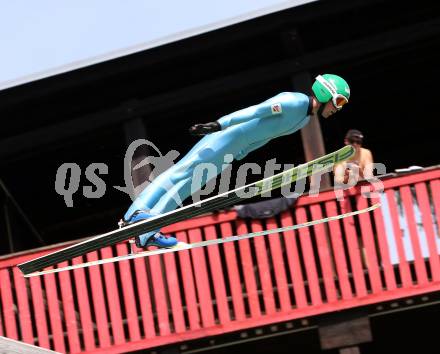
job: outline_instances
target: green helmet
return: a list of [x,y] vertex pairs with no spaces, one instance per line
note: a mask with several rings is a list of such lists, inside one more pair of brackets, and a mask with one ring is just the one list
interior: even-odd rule
[[348,83],[344,79],[339,76],[331,74],[326,74],[322,75],[318,75],[312,87],[313,92],[318,101],[322,103],[325,103],[333,99],[335,106],[339,108],[343,106],[339,102],[338,97],[342,99],[343,101],[343,97],[347,100],[343,103],[347,103],[350,96],[350,89]]

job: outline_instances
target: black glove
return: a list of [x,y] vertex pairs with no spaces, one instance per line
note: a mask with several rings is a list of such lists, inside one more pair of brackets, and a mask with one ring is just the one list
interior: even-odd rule
[[216,121],[214,122],[207,123],[201,124],[196,124],[189,129],[189,131],[191,135],[202,136],[221,130],[221,125]]

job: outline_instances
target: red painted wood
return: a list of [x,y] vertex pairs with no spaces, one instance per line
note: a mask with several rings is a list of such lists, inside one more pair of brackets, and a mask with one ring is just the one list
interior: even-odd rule
[[404,208],[406,219],[409,231],[414,258],[414,262],[415,266],[417,281],[420,285],[426,284],[428,282],[427,271],[425,265],[423,256],[421,251],[420,240],[420,236],[418,233],[414,213],[413,201],[412,199],[411,190],[409,186],[404,186],[400,188],[400,194],[402,199],[402,203]]
[[[193,265],[195,280],[203,327],[210,327],[215,325],[215,321],[212,303],[212,294],[211,294],[204,249],[202,248],[197,248],[190,251]],[[202,241],[202,237],[200,229],[192,229],[188,231],[189,242],[193,243]]]
[[[362,297],[367,295],[367,292],[364,275],[364,272],[361,259],[360,248],[358,237],[355,226],[354,219],[353,217],[343,218],[343,223],[345,234],[346,241],[348,249],[350,259],[351,269],[352,276],[354,280],[355,289],[357,297]],[[349,198],[345,197],[345,198],[340,204],[341,213],[347,213],[352,211]]]
[[[390,178],[388,179],[386,178],[382,180],[385,189],[395,188],[401,186],[440,178],[440,168],[420,173],[415,173],[397,177]],[[330,190],[322,192],[320,192],[319,195],[310,198],[306,196],[299,198],[296,206],[305,206],[310,204],[321,203],[328,201],[334,200],[336,198],[335,193],[333,189]],[[361,188],[366,185],[369,185],[369,182],[359,182],[357,186],[344,191],[344,194],[346,197],[355,196],[361,193]]]
[[134,351],[166,345],[179,343],[196,339],[219,335],[246,330],[252,328],[281,323],[297,319],[306,318],[332,312],[342,311],[347,309],[356,308],[367,306],[381,302],[391,301],[402,297],[419,296],[424,293],[438,291],[440,290],[440,284],[436,283],[432,283],[426,287],[417,288],[417,287],[405,289],[405,295],[403,295],[403,291],[399,290],[397,294],[393,292],[385,292],[378,296],[370,296],[359,299],[355,298],[349,301],[343,301],[331,304],[326,304],[320,307],[311,306],[298,311],[292,311],[287,313],[279,312],[271,316],[262,316],[258,318],[253,318],[243,322],[233,322],[227,327],[219,325],[199,331],[189,331],[183,334],[164,337],[158,337],[153,340],[145,340],[126,344],[106,350],[99,350],[94,353],[114,354]]
[[[287,311],[291,310],[292,306],[290,299],[287,279],[286,272],[286,267],[284,263],[283,254],[281,246],[280,234],[278,233],[268,235],[269,241],[270,252],[272,256],[272,262],[274,269],[276,284],[280,306],[280,311]],[[267,220],[266,225],[266,229],[274,229],[279,227],[277,224],[275,219],[272,218]]]
[[429,249],[429,260],[431,271],[433,281],[440,281],[440,268],[439,251],[437,247],[435,234],[434,233],[434,226],[433,219],[431,213],[431,206],[429,200],[427,189],[425,183],[417,183],[415,186],[416,194],[418,203],[422,217],[423,226],[426,236]]
[[399,177],[397,177],[385,180],[384,183],[386,189],[393,188],[430,180],[439,179],[440,177],[440,168],[438,168],[433,170],[424,172],[414,173]]
[[194,228],[198,228],[235,220],[237,217],[237,213],[234,211],[224,211],[220,213],[213,213],[196,217],[180,222],[167,226],[162,229],[162,232],[166,234],[175,233],[175,232],[188,230]]
[[[129,261],[118,262],[118,264],[121,278],[119,283],[119,287],[122,288],[123,300],[125,308],[126,318],[128,326],[128,330],[129,340],[134,341],[141,340],[139,323],[137,310],[136,305],[138,298],[134,296],[133,284],[133,280],[131,268]],[[129,253],[128,244],[126,243],[121,243],[116,245],[116,249],[117,255],[126,255]]]
[[[322,305],[323,301],[321,296],[319,280],[316,265],[316,261],[310,236],[310,232],[308,228],[300,228],[299,231],[299,237],[301,245],[302,253],[302,259],[306,271],[310,296],[311,300],[313,306],[317,306]],[[308,222],[306,212],[304,207],[297,207],[296,210],[296,216],[297,224]]]
[[[236,249],[237,243],[233,242],[223,244],[227,268],[227,274],[229,281],[233,307],[235,316],[234,315],[234,320],[239,321],[246,319],[243,296],[236,255]],[[228,237],[233,235],[231,225],[230,223],[223,223],[220,225],[221,233],[222,237]]]
[[179,282],[175,258],[177,256],[174,254],[165,254],[163,257],[165,265],[166,271],[166,281],[168,289],[170,296],[170,301],[174,328],[174,332],[179,333],[185,332],[186,328],[182,305],[180,285]]
[[[181,269],[181,274],[182,278],[187,311],[189,320],[189,326],[192,331],[197,330],[201,328],[201,322],[196,293],[194,281],[194,277],[190,258],[189,249],[184,251],[179,251],[178,253]],[[176,232],[176,237],[183,242],[188,242],[187,236],[185,232]]]
[[[126,343],[123,325],[122,318],[119,293],[117,279],[116,280],[115,263],[107,263],[102,266],[104,277],[104,286],[105,284],[107,302],[110,316],[111,328],[112,335],[114,344]],[[111,247],[106,247],[101,250],[101,257],[104,259],[114,257],[113,252]]]
[[440,180],[434,180],[430,182],[430,185],[433,203],[436,216],[437,226],[438,227],[437,234],[440,234]]
[[[99,347],[104,348],[108,348],[111,344],[110,335],[108,325],[108,318],[103,290],[104,289],[102,281],[101,272],[102,267],[97,266],[93,266],[88,269],[90,280],[91,293],[94,315],[94,322],[96,323],[97,331],[97,335],[99,342]],[[87,254],[87,261],[94,261],[98,259],[98,252],[95,251]]]
[[[327,239],[327,230],[323,224],[318,224],[313,227],[315,232],[316,242],[317,245],[319,258],[321,266],[325,290],[326,294],[327,302],[333,302],[337,300],[336,287],[335,287],[333,266],[329,247],[329,243]],[[323,215],[321,209],[321,205],[315,204],[310,206],[311,215],[313,220],[323,219]]]
[[[304,280],[300,263],[300,260],[297,243],[297,234],[293,231],[285,231],[283,234],[290,274],[292,280],[293,288],[295,299],[296,308],[300,309],[308,306],[306,294],[304,284]],[[281,223],[282,227],[290,226],[294,224],[291,216],[289,212],[286,212],[281,215]]]
[[33,277],[29,278],[34,316],[36,320],[37,340],[36,345],[43,348],[50,349],[49,335],[45,308],[46,306],[43,298],[42,285],[41,281],[42,277]]
[[[397,287],[393,266],[391,263],[391,259],[389,251],[389,247],[386,232],[385,225],[381,207],[373,211],[373,216],[377,234],[376,236],[380,253],[381,264],[384,274],[386,290],[391,291],[396,289]],[[373,198],[372,200],[373,204],[380,203],[380,198]]]
[[[360,224],[361,230],[361,234],[365,251],[366,262],[367,266],[369,279],[370,279],[371,289],[373,293],[380,293],[383,289],[380,273],[378,262],[377,253],[373,232],[370,217],[371,217],[370,213],[363,213],[358,216]],[[361,195],[356,197],[356,201],[357,209],[359,210],[367,208],[369,206],[366,198]]]
[[9,273],[9,269],[1,269],[0,271],[1,299],[2,309],[5,328],[6,337],[17,340],[19,340],[18,336],[16,316],[15,314],[10,275]]
[[[61,294],[62,302],[64,312],[64,321],[66,326],[67,332],[67,338],[69,345],[69,353],[77,353],[81,352],[81,348],[78,329],[79,329],[79,325],[76,319],[75,307],[71,284],[70,273],[66,271],[59,273],[59,285],[61,290]],[[63,262],[59,264],[59,267],[64,267],[68,266],[68,262]]]
[[395,196],[394,190],[390,189],[385,191],[389,208],[391,220],[392,221],[394,237],[399,257],[399,268],[403,287],[408,287],[412,286],[412,281],[411,274],[404,247],[402,239],[404,235],[400,226],[399,217]]
[[143,326],[143,330],[145,338],[150,339],[156,337],[155,324],[154,324],[152,303],[149,284],[148,283],[148,276],[146,270],[146,258],[134,258],[134,264],[137,286],[137,292],[135,295],[139,302],[140,306],[141,313]]
[[[263,295],[264,306],[266,315],[272,314],[276,311],[273,290],[273,286],[271,278],[271,271],[269,267],[269,263],[268,259],[267,250],[264,237],[257,237],[253,239],[254,243],[255,251],[257,259],[257,266],[259,273]],[[260,221],[256,220],[251,220],[251,226],[252,232],[258,232],[263,230],[263,228]]]
[[[3,311],[1,305],[0,308],[0,336],[5,336],[3,330],[2,313]],[[0,285],[0,287],[0,304],[1,302],[1,295],[2,289]]]
[[[306,300],[302,308],[297,306],[297,309],[289,312],[288,314],[284,311],[268,316],[253,317],[249,318],[244,321],[231,321],[227,328],[215,324],[209,328],[205,328],[199,331],[197,329],[180,333],[179,339],[194,336],[194,338],[198,338],[209,335],[213,335],[213,333],[222,333],[239,328],[243,329],[264,323],[274,323],[281,318],[298,318],[311,315],[309,314],[318,314],[330,311],[334,311],[351,307],[364,305],[368,303],[375,303],[407,296],[418,293],[419,294],[426,292],[433,291],[435,284],[428,283],[424,284],[415,284],[413,287],[409,271],[409,266],[407,269],[407,274],[405,277],[405,271],[401,270],[406,268],[405,263],[408,267],[404,253],[403,247],[401,241],[400,227],[396,227],[399,223],[395,202],[394,200],[394,205],[395,213],[392,212],[393,207],[391,204],[390,208],[394,230],[395,230],[396,244],[400,243],[396,240],[400,240],[401,248],[399,254],[401,261],[399,267],[402,274],[403,282],[406,284],[404,288],[399,288],[393,287],[393,280],[395,284],[394,274],[392,272],[392,266],[389,260],[389,251],[383,223],[383,216],[380,209],[373,212],[375,227],[377,234],[373,236],[377,238],[377,245],[380,252],[379,260],[384,272],[387,291],[377,294],[373,297],[368,296],[363,298],[356,297],[351,300],[347,298],[343,301],[339,301],[331,305],[324,304],[320,307],[312,306],[307,306]],[[56,328],[56,317],[58,316],[58,322],[61,323],[60,318],[60,310],[59,306],[63,306],[58,299],[54,302],[53,299],[57,297],[55,288],[54,294],[48,295],[48,306],[51,306],[52,311],[47,312],[48,316],[51,316],[50,327],[51,325],[50,334],[51,336],[54,332],[53,328]],[[426,204],[429,204],[429,197],[424,192],[423,187],[416,187],[417,198],[423,218],[423,222],[426,226],[430,224],[429,219],[432,215],[426,211],[429,209]],[[47,286],[47,278],[53,276],[53,282],[56,287],[55,277],[60,277],[62,274],[54,276],[52,275],[48,275],[41,278],[34,278],[30,279],[32,299],[32,303],[34,307],[37,306],[34,301],[44,301],[44,296],[42,295],[41,284],[39,285],[41,295],[40,296],[40,300],[38,300],[38,285],[34,281],[34,279],[44,279],[46,285],[44,290],[50,289],[50,286]],[[242,253],[243,247],[240,245],[244,242],[242,241],[235,243],[231,243],[216,247],[217,248],[223,247],[226,251],[226,247],[230,247],[233,251],[229,261],[227,256],[229,252],[225,253],[227,267],[228,269],[228,279],[230,283],[232,278],[229,275],[233,271],[229,271],[234,267],[229,265],[234,263],[234,258],[235,260],[236,269],[238,270],[238,266],[235,252],[235,248],[238,247]],[[294,262],[292,256],[295,252],[295,250],[292,251],[293,247],[286,247],[285,251],[289,262],[289,268],[291,271],[294,279],[293,286],[294,294],[295,292],[296,303],[298,306],[298,298],[300,298],[297,293],[301,293],[301,288],[298,283],[299,283],[297,275],[292,271]],[[437,220],[440,220],[440,198],[438,197],[440,194],[440,182],[436,179],[431,179],[430,182],[431,189],[434,194],[433,201],[434,203]],[[138,343],[143,343],[143,347],[148,346],[152,343],[156,343],[155,345],[159,345],[158,343],[172,343],[176,341],[178,337],[170,336],[165,336],[157,337],[153,335],[151,339],[148,342],[144,341],[136,341],[137,345],[141,345]],[[95,273],[100,276],[100,270],[104,267],[91,267],[91,268],[84,270],[84,274],[89,273],[91,282],[93,298],[93,307],[92,314],[96,312],[97,317],[99,311],[96,310],[95,303],[95,292],[97,292],[99,286],[93,285],[92,278],[92,274]],[[34,258],[38,253],[33,252],[31,256],[25,255],[20,255],[16,258],[7,258],[5,261],[0,259],[0,268],[3,268],[9,264],[13,265],[13,264],[17,263],[16,259],[29,259]],[[334,224],[339,226],[342,222],[329,222],[329,227],[332,237],[332,245],[339,278],[341,277],[338,265],[335,242],[333,237],[334,231],[337,227],[330,226]],[[214,224],[220,222],[220,225],[229,224],[229,222],[223,220],[233,220],[228,218],[224,219],[209,216],[204,218],[208,229]],[[362,224],[361,218],[359,219],[362,232],[363,242],[367,247],[365,239],[365,229],[367,229],[367,234],[373,230],[368,230],[372,226],[367,223]],[[277,246],[272,242],[271,235],[266,238],[270,248],[271,254],[275,259],[277,251]],[[171,292],[173,288],[169,285],[175,281],[169,274],[161,273],[163,278],[167,284],[169,292]],[[61,331],[58,339],[55,339],[56,335],[54,334],[54,342],[58,342],[58,348],[53,348],[59,351],[63,352],[63,349],[59,343],[62,342],[64,347],[64,340],[62,336],[62,327],[60,324]],[[234,305],[234,313],[240,313],[240,300],[236,300],[234,304],[233,286],[231,288],[232,301]],[[37,334],[40,338],[38,344],[44,341],[41,337],[40,332],[44,338],[44,325],[36,328]],[[78,300],[78,308],[80,313],[81,327],[84,327],[83,321],[83,317],[81,314],[81,301],[85,301],[81,296]],[[291,241],[295,241],[295,237],[294,232],[291,232],[291,236],[290,240],[286,231],[283,238],[287,246],[287,240]],[[173,269],[173,264],[166,261],[164,255],[156,258],[163,257],[165,265],[167,269],[167,273],[170,273],[169,269]],[[431,256],[433,253],[433,245],[432,240],[430,241],[432,234],[430,236],[428,230],[427,235],[428,244],[430,248]],[[308,205],[316,201],[309,198],[301,198],[301,203],[305,203],[302,205]],[[77,280],[76,270],[68,274],[72,274],[76,282],[77,290],[83,287],[78,284],[82,282]],[[236,277],[234,278],[238,279],[236,290],[241,294],[239,272],[235,272]],[[0,297],[2,301],[2,307],[4,307],[4,284],[2,284],[0,291]],[[208,254],[210,267],[212,262],[209,248],[204,250],[204,255]],[[107,348],[109,353],[115,348],[117,347],[121,348],[128,343],[123,343],[112,348]],[[389,185],[393,185],[397,183],[402,183],[402,177],[399,177]],[[357,195],[358,189],[354,188],[349,194],[353,196]],[[278,277],[275,271],[275,279],[277,287],[279,287],[278,283],[282,281]],[[218,297],[217,291],[215,289],[216,285],[214,280],[212,284],[215,293],[216,301]],[[422,180],[420,176],[424,174],[419,174],[415,180],[417,184]],[[180,261],[181,257],[180,253],[189,252],[187,251],[181,251],[175,255]],[[173,319],[174,325],[176,321],[174,318],[174,309],[177,305],[171,305],[171,309],[173,310]],[[5,318],[2,317],[4,333],[6,330],[6,325]],[[431,268],[436,269],[437,265],[434,264],[432,260],[430,260]],[[14,312],[13,316],[15,321],[20,318],[20,314],[16,315]],[[431,173],[426,175],[424,181],[428,177],[433,178],[435,175]],[[146,333],[145,326],[146,321],[143,316],[142,320],[144,324],[144,333]],[[17,294],[17,299],[16,306],[20,307],[18,293]],[[105,299],[103,300],[104,306],[104,317],[106,316]],[[255,295],[258,302],[257,290],[255,286],[254,296]],[[334,201],[329,199],[326,203],[326,210],[327,208],[327,203],[334,203]],[[413,207],[411,201],[406,207],[405,211],[409,210],[409,204]],[[148,280],[145,275],[144,284],[148,285]],[[243,304],[243,298],[242,294],[236,299],[242,299],[241,303]],[[251,271],[255,281],[255,274],[252,267]],[[139,283],[138,276],[136,271],[136,283]],[[15,297],[11,294],[11,301],[14,302]],[[189,273],[191,277],[193,277],[192,270],[190,269]],[[241,314],[244,314],[244,306],[242,306]],[[142,262],[141,258],[133,262]],[[35,316],[38,316],[36,309],[32,309],[35,311]],[[100,346],[101,348],[101,342],[102,334],[100,334]],[[413,181],[413,176],[405,176],[405,178],[410,177]],[[145,261],[150,262],[150,260],[143,260],[145,269]],[[387,195],[387,199],[389,193],[394,193],[391,189]],[[412,210],[412,216],[414,219],[414,210]],[[298,261],[300,257],[296,256],[296,261]],[[245,284],[250,281],[244,279]],[[85,344],[86,333],[84,336],[84,344]],[[368,261],[370,257],[367,250]],[[250,248],[249,246],[249,256],[251,255]],[[341,251],[341,254],[345,260],[345,257]],[[48,333],[45,340],[48,341]],[[183,269],[181,261],[179,262],[180,265]],[[252,265],[252,258],[250,258],[250,262]],[[97,327],[99,330],[98,320],[97,323]],[[343,293],[341,284],[341,294]],[[157,294],[155,294],[155,301],[157,297]],[[152,311],[145,311],[150,313],[150,316]],[[237,233],[246,233],[247,231]],[[433,274],[438,274],[437,272],[433,272]],[[23,297],[21,301],[24,301],[24,295]],[[102,328],[106,327],[101,324]],[[164,272],[162,268],[160,272]],[[255,305],[259,308],[259,304]],[[23,318],[23,314],[21,314],[21,318]],[[98,271],[93,271],[94,268]],[[171,302],[171,299],[166,300]],[[196,306],[197,306],[197,301],[195,301]],[[188,315],[188,320],[191,318]],[[187,296],[185,291],[185,298]],[[47,323],[46,325],[46,332],[47,330]],[[359,208],[359,202],[357,206]],[[414,240],[412,237],[412,243]],[[14,274],[14,280],[16,275]],[[98,335],[100,332],[98,329]],[[197,223],[193,225],[198,225]],[[379,261],[377,265],[379,266]],[[410,197],[412,199],[411,194]]]
[[32,322],[30,310],[29,305],[29,295],[27,289],[27,285],[23,276],[21,272],[18,268],[13,268],[13,274],[18,310],[19,319],[21,336],[21,341],[34,345],[34,338],[32,326]]
[[169,322],[168,303],[167,296],[165,290],[164,277],[161,259],[161,256],[152,256],[148,258],[152,283],[152,288],[154,297],[155,311],[157,315],[157,319],[159,330],[159,334],[163,336],[171,334],[170,321]]
[[[57,289],[58,285],[55,280],[55,274],[48,274],[43,276],[44,280],[47,300],[48,311],[50,320],[50,324],[51,332],[53,339],[53,347],[52,349],[58,352],[65,353],[66,351],[60,311],[62,305],[57,293]],[[53,267],[49,267],[45,269],[53,269]]]
[[[73,271],[73,275],[75,282],[76,291],[80,317],[81,325],[82,336],[84,341],[84,346],[86,350],[91,350],[95,349],[95,340],[94,336],[93,323],[91,317],[90,301],[89,296],[87,289],[87,284],[85,276],[85,271],[82,267]],[[84,262],[82,257],[77,257],[72,260],[73,265],[80,264]]]
[[[229,313],[229,307],[226,292],[224,276],[225,273],[222,266],[219,249],[219,246],[214,245],[207,248],[209,262],[211,279],[213,279],[213,283],[216,302],[217,306],[218,318],[221,324],[227,325],[231,320]],[[204,228],[205,237],[207,240],[218,239],[217,235],[216,230],[214,226],[209,226]]]
[[[257,289],[256,282],[254,267],[251,254],[250,243],[248,239],[244,239],[239,241],[238,242],[240,253],[242,272],[244,277],[246,290],[246,294],[248,302],[250,313],[251,318],[253,318],[261,316],[261,312]],[[249,232],[245,222],[241,220],[237,220],[237,227],[236,225],[237,234],[245,234]]]
[[[339,221],[330,221],[328,224],[330,232],[330,237],[335,263],[340,290],[341,296],[343,300],[349,300],[353,298],[351,286],[349,281],[347,264],[341,230]],[[337,205],[335,201],[330,201],[325,203],[325,207],[327,216],[334,216],[338,215]]]

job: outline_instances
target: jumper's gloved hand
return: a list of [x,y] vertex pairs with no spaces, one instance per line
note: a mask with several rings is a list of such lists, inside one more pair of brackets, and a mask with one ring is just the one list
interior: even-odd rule
[[221,125],[216,121],[214,122],[207,123],[201,124],[196,124],[189,129],[189,131],[191,135],[202,136],[221,130]]

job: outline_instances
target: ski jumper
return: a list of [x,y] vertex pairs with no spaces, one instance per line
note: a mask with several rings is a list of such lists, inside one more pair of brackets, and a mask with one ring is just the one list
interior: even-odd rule
[[[222,130],[205,136],[177,163],[154,179],[139,195],[124,215],[126,221],[130,220],[136,210],[144,210],[153,215],[161,214],[175,209],[180,206],[183,201],[199,190],[209,181],[205,179],[200,182],[196,191],[192,185],[194,169],[201,163],[209,163],[214,165],[216,169],[216,175],[220,174],[225,166],[225,155],[230,154],[236,160],[241,160],[250,152],[266,144],[272,139],[293,133],[305,126],[309,121],[309,116],[311,112],[311,98],[301,93],[283,92],[259,104],[243,109],[222,117],[218,121]],[[147,237],[155,232],[151,232],[143,236]]]

